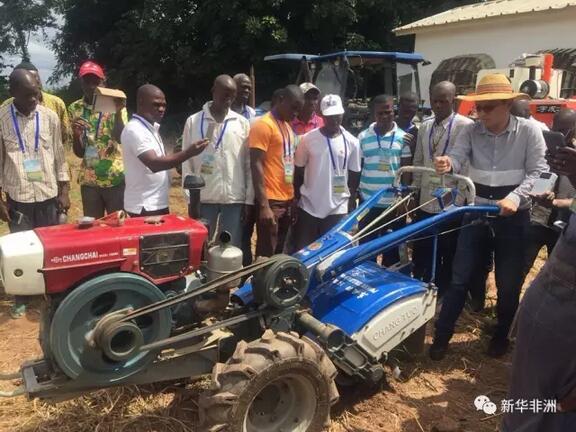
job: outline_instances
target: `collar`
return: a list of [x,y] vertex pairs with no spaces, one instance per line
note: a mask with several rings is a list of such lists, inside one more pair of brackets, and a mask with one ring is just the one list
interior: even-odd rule
[[434,120],[434,124],[437,126],[441,126],[445,129],[446,129],[450,122],[453,116],[455,118],[457,115],[457,113],[453,112],[439,123],[436,123],[435,117]]
[[[210,110],[210,106],[211,106],[213,102],[211,101],[207,101],[203,106],[202,110],[205,114],[205,118],[212,120],[213,122],[217,121],[214,119]],[[233,110],[229,108],[225,116],[224,121],[226,121],[230,119],[236,118],[242,115],[237,113]]]
[[509,122],[505,130],[498,134],[495,134],[489,131],[481,121],[479,121],[475,122],[479,125],[479,132],[483,134],[494,136],[500,136],[506,134],[512,133],[516,131],[518,126],[519,121],[518,120],[515,116],[511,115],[510,114],[509,121]]
[[14,106],[14,109],[17,116],[23,117],[29,119],[33,119],[38,109],[39,104],[38,103],[35,109],[31,111],[29,115],[26,115],[20,112],[14,103],[11,104]]
[[[396,134],[399,128],[396,122],[394,120],[393,124],[393,128],[384,135],[384,137],[394,134]],[[375,128],[376,126],[376,122],[375,122],[370,125],[371,132],[375,134],[376,134]]]
[[135,113],[133,114],[133,118],[136,118],[140,120],[149,128],[154,130],[158,133],[160,126],[160,124],[155,122],[154,124],[151,123],[146,119],[142,116],[139,115]]

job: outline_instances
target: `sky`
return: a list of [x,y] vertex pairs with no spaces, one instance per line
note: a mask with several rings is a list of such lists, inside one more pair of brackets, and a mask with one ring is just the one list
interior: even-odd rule
[[[54,53],[51,48],[51,41],[55,34],[55,29],[47,29],[47,39],[40,33],[33,35],[30,39],[28,46],[32,63],[38,68],[40,76],[45,87],[52,87],[46,83],[51,75],[56,66],[56,58]],[[6,63],[11,64],[14,66],[20,62],[20,56],[6,56]],[[63,84],[61,82],[57,84]]]

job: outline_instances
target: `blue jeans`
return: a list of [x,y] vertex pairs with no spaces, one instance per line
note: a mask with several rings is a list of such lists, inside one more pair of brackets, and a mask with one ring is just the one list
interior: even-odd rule
[[231,236],[231,244],[237,247],[241,247],[242,239],[242,230],[241,217],[244,204],[208,204],[202,203],[200,207],[200,218],[208,220],[210,228],[209,236],[210,240],[213,240],[218,221],[219,219],[219,232],[228,231]]
[[[484,274],[485,258],[492,247],[494,252],[495,276],[497,291],[497,316],[498,322],[495,337],[502,338],[507,336],[518,306],[520,291],[522,286],[525,261],[525,247],[529,222],[529,212],[524,209],[509,217],[498,217],[486,220],[482,223],[464,228],[460,233],[453,265],[452,283],[450,289],[445,293],[441,311],[436,324],[436,339],[447,341],[453,336],[455,324],[463,309],[468,291],[474,280]],[[463,220],[463,225],[467,225],[479,216],[467,214]]]

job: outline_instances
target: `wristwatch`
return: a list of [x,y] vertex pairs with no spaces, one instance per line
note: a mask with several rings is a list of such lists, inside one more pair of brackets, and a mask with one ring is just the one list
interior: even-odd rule
[[572,202],[569,208],[570,211],[574,213],[576,213],[576,195],[574,195],[572,199]]

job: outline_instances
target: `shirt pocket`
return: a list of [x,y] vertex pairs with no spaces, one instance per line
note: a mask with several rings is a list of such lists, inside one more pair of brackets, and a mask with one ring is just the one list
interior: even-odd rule
[[46,132],[41,132],[39,135],[39,146],[38,144],[39,149],[39,151],[41,147],[43,151],[47,151],[52,154],[53,147],[53,143],[50,134]]

